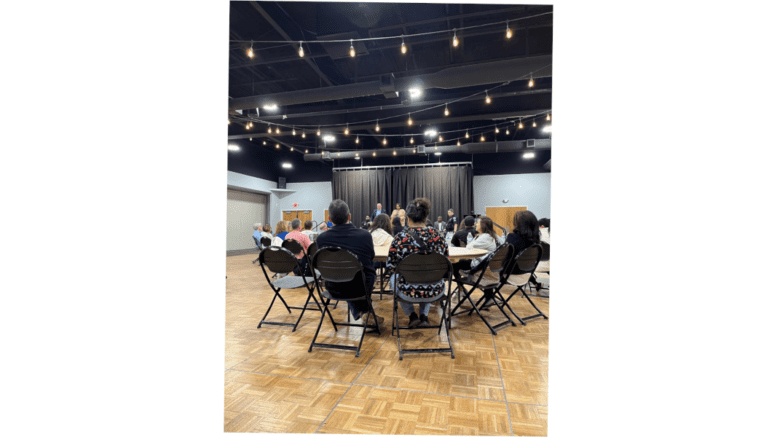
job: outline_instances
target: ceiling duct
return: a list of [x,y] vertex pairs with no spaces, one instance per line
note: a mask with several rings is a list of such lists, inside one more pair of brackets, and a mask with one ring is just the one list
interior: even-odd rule
[[[437,152],[444,153],[464,153],[468,154],[491,153],[505,153],[522,151],[527,149],[527,140],[519,141],[477,142],[473,143],[463,144],[459,146],[454,145],[450,146],[424,146],[397,148],[392,148],[355,151],[342,151],[337,154],[337,159],[352,159],[356,157],[356,153],[360,153],[363,156],[370,156],[375,153],[374,157],[382,157],[403,156],[423,154],[429,154]],[[332,155],[327,152],[323,156],[319,154],[308,154],[304,155],[304,161],[316,161],[329,160],[333,159]],[[551,149],[551,139],[538,139],[536,140],[531,140],[535,145],[534,149]]]
[[[535,57],[517,58],[486,63],[446,68],[435,73],[412,77],[395,79],[384,76],[379,80],[367,82],[254,96],[233,99],[229,101],[229,110],[246,109],[260,107],[266,104],[275,104],[279,106],[286,106],[378,95],[387,95],[387,91],[404,91],[415,85],[423,89],[439,88],[448,89],[475,86],[481,86],[521,79],[531,73],[535,79],[552,76],[552,55],[544,55]],[[396,97],[395,92],[391,97]]]

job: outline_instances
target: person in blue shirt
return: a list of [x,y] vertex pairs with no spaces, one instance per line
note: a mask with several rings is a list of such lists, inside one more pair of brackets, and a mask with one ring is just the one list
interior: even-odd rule
[[376,208],[372,213],[371,216],[372,221],[374,221],[376,217],[380,214],[383,214],[387,212],[383,210],[382,207],[381,203],[377,203]]
[[276,236],[282,240],[284,240],[289,231],[288,228],[288,222],[286,221],[280,220],[282,221],[277,222],[275,232],[276,232]]
[[262,233],[261,230],[262,226],[261,223],[255,223],[253,226],[254,229],[253,236],[258,241],[260,241],[262,237]]

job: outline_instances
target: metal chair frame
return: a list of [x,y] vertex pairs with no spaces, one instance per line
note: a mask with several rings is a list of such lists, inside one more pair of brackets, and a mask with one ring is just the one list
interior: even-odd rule
[[[540,293],[543,289],[542,283],[537,280],[536,271],[532,274],[529,286],[529,291],[531,291],[531,284],[534,284],[535,292],[534,297],[547,298],[550,296],[544,296]],[[549,244],[544,242],[539,243],[542,248],[542,256],[539,262],[549,261],[550,257],[550,249]],[[549,287],[544,289],[549,290]],[[549,272],[545,272],[545,273],[549,274]]]
[[[466,279],[456,280],[458,285],[458,289],[464,291],[464,299],[460,298],[458,304],[453,308],[451,317],[466,313],[470,316],[473,311],[477,313],[489,329],[493,335],[497,335],[496,329],[509,324],[517,326],[504,310],[504,305],[497,301],[495,296],[499,295],[499,291],[505,284],[509,275],[508,267],[512,264],[512,256],[514,249],[512,245],[506,244],[502,244],[492,253],[480,263],[485,263],[484,267],[480,268],[477,278],[474,282]],[[488,298],[494,299],[495,305],[502,313],[507,320],[494,326],[489,323],[482,314],[481,310],[485,308]],[[499,275],[499,281],[493,284],[481,285],[482,278],[488,269]],[[483,296],[475,303],[471,300],[471,295],[477,288],[483,292]],[[465,301],[469,301],[472,308],[456,312]],[[470,284],[471,288],[468,291],[465,286]]]
[[[258,239],[254,236],[252,236],[256,245],[257,250],[260,252],[265,248],[270,246],[271,244],[271,239],[270,239],[266,237],[262,237],[261,240]],[[259,257],[256,257],[258,258],[251,262],[253,264],[259,261]]]
[[[443,291],[433,298],[408,298],[396,289],[400,278],[395,279],[393,291],[394,296],[393,311],[392,336],[396,328],[397,343],[399,352],[399,360],[403,360],[403,354],[414,353],[427,353],[450,352],[451,358],[455,358],[450,336],[450,316],[452,291],[451,287],[452,265],[446,256],[436,253],[423,254],[419,253],[414,253],[401,260],[394,271],[407,281],[417,284],[435,284],[442,280],[447,280],[448,292]],[[441,305],[443,314],[439,325],[404,327],[398,325],[398,301],[413,303],[431,303],[442,301]],[[401,349],[400,330],[413,329],[430,329],[437,328],[439,336],[444,324],[449,345],[449,348]],[[422,272],[428,274],[434,265],[429,259],[439,257],[440,264],[445,264],[445,270],[439,270],[440,276],[423,281],[413,279]],[[421,261],[421,257],[427,257],[427,259]]]
[[[361,265],[358,259],[353,253],[339,247],[326,247],[317,250],[312,260],[312,269],[320,273],[320,280],[314,281],[323,304],[324,310],[308,351],[312,351],[313,347],[350,350],[356,351],[355,357],[359,356],[364,337],[368,328],[374,328],[379,335],[381,334],[376,315],[369,296],[370,290],[367,290],[364,280],[365,276]],[[328,314],[336,332],[338,326],[361,327],[363,329],[358,346],[349,346],[325,343],[317,343],[316,340],[325,317],[324,313]],[[335,322],[329,310],[330,300],[341,301],[348,301],[365,300],[368,305],[368,313],[362,324],[351,323],[341,323]],[[325,287],[324,282],[346,283],[353,282],[362,284],[363,295],[347,298],[332,296]],[[334,256],[338,256],[343,252],[347,254],[347,260],[333,261],[326,259]],[[370,326],[368,322],[371,315],[376,324]],[[346,275],[339,278],[335,275],[339,271]],[[350,309],[348,309],[348,321],[350,322]],[[356,281],[356,277],[360,277],[361,281]]]
[[[514,316],[524,325],[526,325],[526,321],[541,317],[549,319],[534,303],[530,298],[525,289],[527,288],[530,282],[528,281],[524,284],[519,286],[511,293],[507,299],[504,300],[500,293],[499,297],[503,300],[503,305],[507,307]],[[515,256],[510,266],[509,274],[525,274],[530,273],[532,276],[543,256],[543,249],[541,245],[537,244],[533,244]],[[537,312],[537,314],[521,318],[515,312],[508,304],[509,300],[520,290],[523,295]],[[530,270],[524,269],[518,266],[519,261],[531,261],[530,254],[529,250],[535,248],[539,251]]]
[[[275,246],[270,246],[260,252],[260,265],[270,287],[275,294],[264,316],[258,325],[257,329],[261,328],[263,324],[286,326],[293,326],[292,332],[296,331],[297,327],[309,305],[311,298],[316,306],[318,311],[322,311],[321,307],[313,292],[315,282],[313,278],[302,276],[285,276],[275,281],[272,281],[267,271],[277,274],[282,273],[289,274],[297,264],[296,258],[289,250]],[[275,302],[278,297],[290,315],[291,309],[302,310],[300,316],[295,323],[289,323],[266,321],[266,318]],[[308,297],[305,303],[302,307],[289,306],[281,295],[280,291],[286,289],[295,289],[305,287],[308,291]],[[267,257],[271,257],[278,258],[268,260]],[[284,287],[284,285],[293,285],[289,287]],[[301,284],[297,278],[301,278]]]

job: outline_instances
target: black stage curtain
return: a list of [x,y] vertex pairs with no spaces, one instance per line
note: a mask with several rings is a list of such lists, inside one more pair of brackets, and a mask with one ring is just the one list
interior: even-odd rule
[[332,190],[333,199],[341,199],[347,203],[351,212],[353,222],[358,228],[366,215],[371,215],[377,204],[381,203],[384,210],[390,211],[391,207],[390,197],[391,189],[391,169],[368,169],[362,170],[335,171],[333,175]]
[[449,167],[430,167],[402,168],[394,169],[392,173],[392,199],[391,208],[398,202],[404,209],[414,198],[423,197],[429,199],[431,203],[431,210],[429,219],[433,222],[441,215],[446,223],[448,219],[447,210],[452,208],[461,221],[465,216],[470,214],[473,208],[473,169],[469,166],[451,166]]

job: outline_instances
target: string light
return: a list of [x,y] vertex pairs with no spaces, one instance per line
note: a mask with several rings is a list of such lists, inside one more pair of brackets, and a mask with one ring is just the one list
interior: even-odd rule
[[510,133],[509,130],[509,128],[510,127],[506,128],[505,133],[507,135],[511,134]]
[[459,43],[459,42],[456,35],[456,31],[454,28],[454,33],[452,42],[453,46],[453,47],[457,47]]
[[253,50],[252,49],[253,45],[253,41],[251,41],[251,45],[248,51],[247,50],[247,55],[249,58],[253,58],[254,56]]
[[373,152],[372,155],[374,158],[376,156],[376,152]]
[[280,128],[276,126],[276,134],[280,134]]
[[276,144],[276,149],[279,149],[280,147],[280,145],[278,144]]
[[485,138],[483,134],[481,134],[481,136],[480,141],[483,142],[485,141]]
[[438,138],[439,143],[440,142],[443,142],[443,137],[440,135]]
[[457,146],[461,146],[460,140],[457,140]]
[[249,137],[249,141],[252,141],[252,137]]
[[294,151],[294,147],[290,147],[290,151],[293,152]]
[[231,123],[231,121],[229,118],[228,120],[228,125],[232,124]]
[[271,134],[272,134],[272,130],[271,126],[268,125],[268,133]]
[[512,37],[512,32],[509,26],[509,22],[507,23],[506,24],[506,38],[509,39]]
[[413,121],[410,115],[408,115],[408,119],[407,121],[408,125],[412,125],[413,123]]
[[355,141],[356,144],[359,144],[360,140],[359,141],[359,137],[357,134],[357,137]]
[[262,143],[263,145],[267,145],[266,141],[263,140]]
[[320,136],[321,134],[320,127],[318,127],[317,132],[317,136]]
[[414,153],[418,152],[417,151],[414,147],[413,152]]
[[307,154],[308,153],[308,149],[305,149],[305,153]]
[[302,138],[306,138],[306,134],[304,130],[303,129],[301,136]]
[[351,57],[355,57],[356,53],[354,48],[353,45],[353,41],[351,38],[351,44],[349,53]]
[[395,151],[393,151],[393,155],[396,156],[397,152]]
[[295,127],[293,127],[293,131],[292,132],[293,136],[296,136],[296,131]]
[[444,115],[447,116],[449,115],[449,111],[447,106],[447,102],[445,105],[445,108]]
[[519,129],[523,129],[524,127],[522,121],[519,121],[518,129],[519,127]]
[[410,142],[410,144],[414,144],[414,139],[411,135]]
[[356,159],[357,158],[359,157],[359,153],[357,152],[355,155]]
[[491,103],[491,99],[489,95],[488,96],[488,91],[486,91],[486,104],[490,104]]
[[404,37],[402,37],[401,52],[403,54],[404,54],[408,51],[407,50],[406,46],[404,42]]
[[250,124],[247,123],[245,126],[245,129],[248,130],[250,129]]
[[438,150],[438,147],[436,142],[435,145],[435,150]]
[[344,131],[344,135],[349,135],[349,133],[348,122]]
[[498,134],[499,132],[499,130],[497,126],[495,126],[495,133]]
[[383,145],[387,145],[387,140],[384,134],[384,138],[382,143]]
[[376,122],[375,131],[378,132],[380,132],[380,127],[377,121]]
[[299,55],[301,58],[304,57],[304,52],[302,44],[302,41],[300,41],[299,54]]
[[537,127],[536,122],[537,121],[533,120],[532,127]]
[[550,113],[548,113],[546,119],[546,121],[550,121],[551,119]]
[[470,137],[468,133],[468,129],[465,134],[465,138],[469,139]]
[[528,83],[528,87],[531,88],[534,86],[533,76],[530,73],[530,81]]

